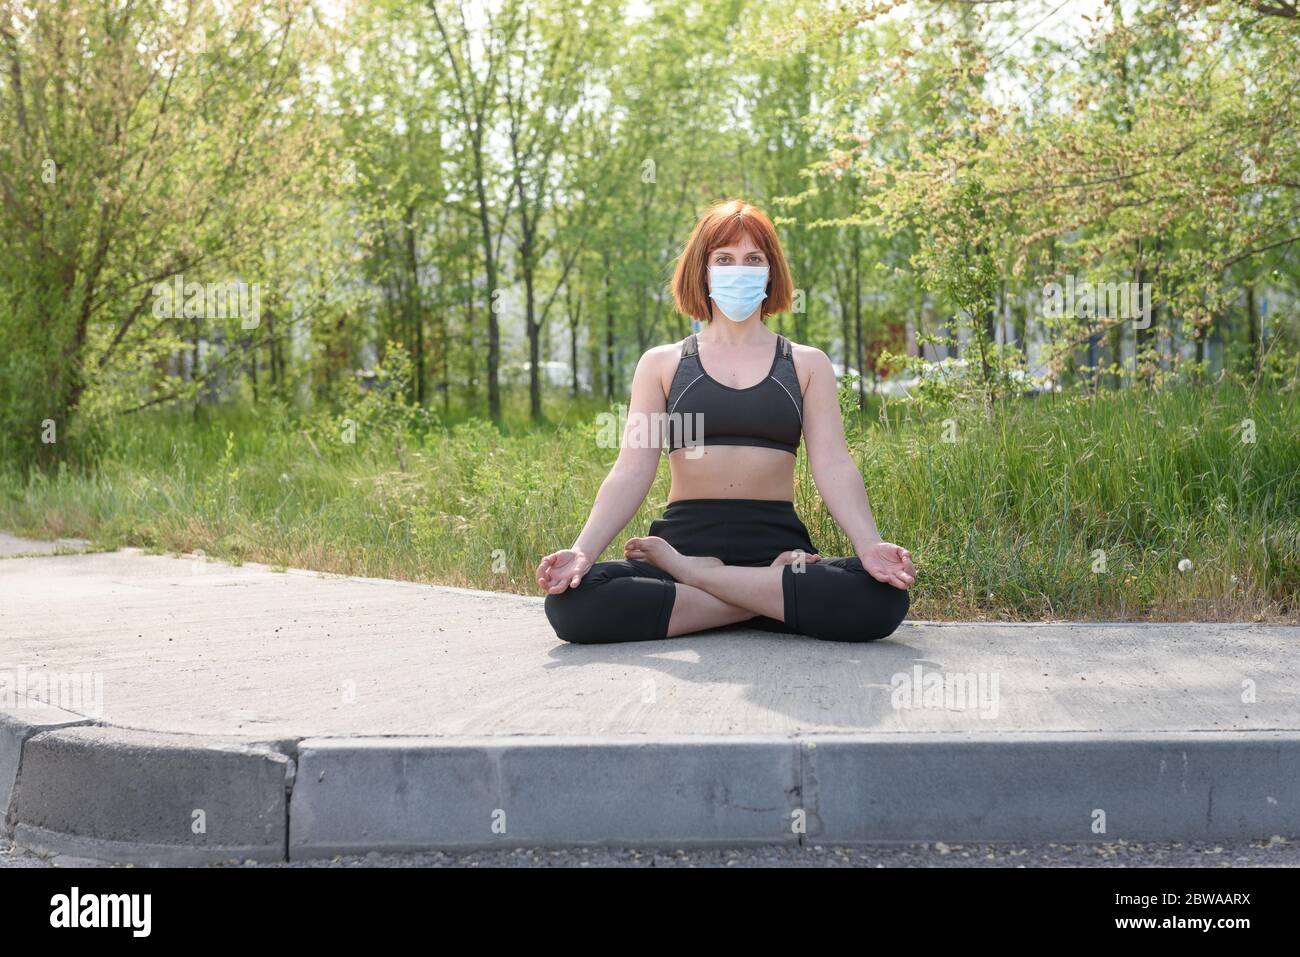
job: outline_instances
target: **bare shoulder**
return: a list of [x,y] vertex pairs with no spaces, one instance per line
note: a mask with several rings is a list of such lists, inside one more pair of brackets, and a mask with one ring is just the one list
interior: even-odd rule
[[667,343],[651,347],[643,355],[642,359],[658,363],[662,363],[670,360],[675,362],[676,357],[680,355],[684,339],[679,341]]
[[824,351],[816,347],[797,343],[791,340],[792,352],[792,357],[805,389],[812,378],[828,377],[834,380],[834,369],[831,361]]
[[649,348],[642,355],[637,365],[636,376],[644,376],[659,383],[662,392],[666,396],[671,386],[671,382],[681,353],[682,343],[680,342],[668,343]]
[[829,358],[824,351],[816,347],[797,343],[791,340],[794,358],[798,361],[804,361],[820,367],[823,363],[828,368],[831,364]]
[[639,361],[638,368],[658,374],[671,374],[676,367],[682,346],[681,342],[663,344],[649,348],[644,352]]

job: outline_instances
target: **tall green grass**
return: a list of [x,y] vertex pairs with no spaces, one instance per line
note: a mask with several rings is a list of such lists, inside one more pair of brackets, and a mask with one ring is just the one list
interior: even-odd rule
[[[974,411],[922,413],[897,405],[848,422],[849,444],[862,469],[882,533],[912,550],[921,574],[912,592],[914,618],[1295,619],[1300,612],[1300,405],[1292,394],[1251,394],[1224,385],[1147,394],[1136,390],[1081,398],[1049,396],[1009,403],[989,417]],[[40,537],[83,536],[104,548],[128,545],[173,552],[200,550],[215,558],[532,593],[539,556],[571,543],[616,452],[598,445],[594,404],[554,407],[560,421],[538,428],[513,421],[503,430],[475,418],[449,425],[372,422],[360,426],[355,445],[341,441],[337,418],[300,419],[283,407],[221,409],[126,419],[82,438],[82,452],[49,473],[0,469],[0,527]],[[821,503],[801,452],[797,506],[823,555],[848,554],[847,543]],[[627,534],[642,534],[669,494],[666,463]],[[1254,442],[1243,441],[1243,419],[1254,421]],[[621,557],[620,537],[604,557]]]

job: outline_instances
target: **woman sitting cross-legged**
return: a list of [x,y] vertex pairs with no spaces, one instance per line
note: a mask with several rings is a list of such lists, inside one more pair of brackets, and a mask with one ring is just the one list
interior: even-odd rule
[[[891,634],[907,614],[915,570],[908,550],[880,539],[861,476],[846,446],[833,367],[822,350],[793,343],[765,327],[764,318],[790,308],[793,283],[772,223],[760,210],[737,200],[712,206],[698,223],[676,268],[671,288],[677,309],[708,324],[682,342],[652,348],[641,357],[633,378],[626,434],[616,462],[601,486],[586,523],[573,546],[543,557],[536,571],[548,618],[560,638],[578,644],[662,639],[738,623],[769,630],[844,642],[871,641]],[[820,496],[854,547],[855,557],[821,558],[793,507],[795,459],[801,437]],[[644,536],[627,540],[622,561],[593,562],[639,509],[655,478],[661,443],[668,449],[672,486],[666,510]],[[664,440],[628,441],[635,432]]]

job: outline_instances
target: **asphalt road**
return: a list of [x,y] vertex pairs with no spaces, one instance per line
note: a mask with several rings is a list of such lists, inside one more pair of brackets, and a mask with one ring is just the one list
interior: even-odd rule
[[[770,847],[707,849],[685,851],[614,848],[578,849],[528,849],[458,853],[371,855],[302,862],[235,862],[213,865],[281,868],[338,867],[452,868],[463,867],[1013,867],[1300,867],[1300,842],[1274,838],[1269,841],[1224,844],[1148,843],[1019,845],[1015,844],[951,845],[937,844],[864,847],[813,846],[804,848]],[[87,866],[95,862],[68,858],[43,859],[0,839],[0,867]]]

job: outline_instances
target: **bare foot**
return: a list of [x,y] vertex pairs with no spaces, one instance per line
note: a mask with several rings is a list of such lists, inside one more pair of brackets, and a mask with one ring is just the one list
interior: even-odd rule
[[693,572],[701,568],[719,566],[724,563],[716,557],[692,556],[685,556],[680,553],[663,538],[656,536],[629,539],[625,544],[625,557],[631,560],[644,561],[667,572],[680,582],[688,583]]
[[794,564],[801,559],[807,563],[817,562],[820,558],[819,554],[805,552],[799,549],[784,552],[777,556],[771,564],[773,566]]

